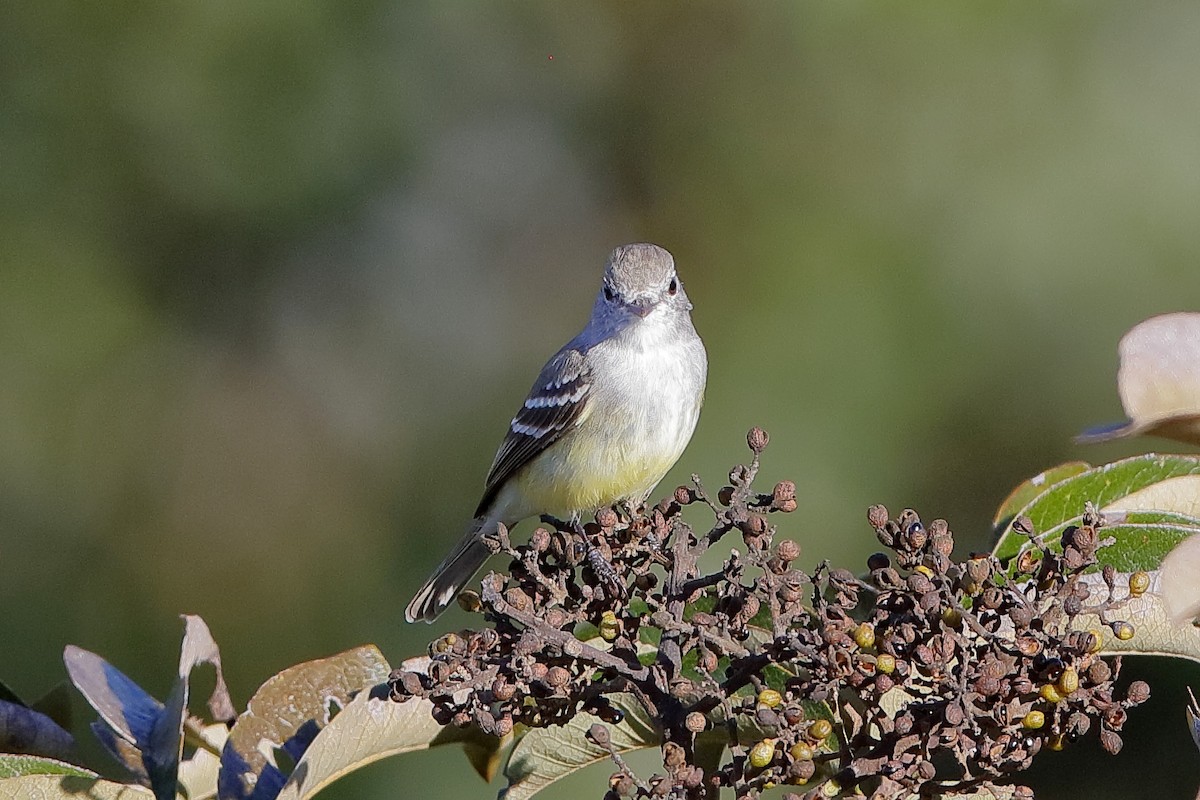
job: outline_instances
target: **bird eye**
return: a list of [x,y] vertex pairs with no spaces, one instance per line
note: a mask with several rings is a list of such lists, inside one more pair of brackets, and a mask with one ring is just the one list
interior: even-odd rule
[[614,292],[609,285],[605,284],[603,288],[603,292],[605,297],[607,301],[612,302],[615,298]]
[[676,295],[678,288],[678,282],[676,278],[672,278],[669,284],[668,289],[668,293],[671,295]]

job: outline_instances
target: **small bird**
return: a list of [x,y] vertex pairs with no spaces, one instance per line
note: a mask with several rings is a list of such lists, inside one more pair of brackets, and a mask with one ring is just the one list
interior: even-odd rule
[[416,594],[404,613],[407,620],[434,621],[491,555],[484,537],[538,513],[577,518],[583,513],[622,503],[638,508],[684,451],[697,424],[706,385],[707,354],[690,318],[691,305],[676,272],[672,255],[654,244],[631,244],[616,248],[609,257],[602,284],[586,327],[546,363],[509,427],[486,479],[483,495],[467,532]]

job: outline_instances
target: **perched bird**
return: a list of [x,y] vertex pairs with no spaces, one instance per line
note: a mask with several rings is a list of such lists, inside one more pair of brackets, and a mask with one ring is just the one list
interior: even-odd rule
[[702,405],[707,373],[707,354],[690,318],[691,305],[678,277],[671,254],[654,244],[629,244],[612,251],[591,316],[583,330],[554,355],[542,369],[504,438],[486,480],[483,495],[467,532],[419,590],[405,611],[406,620],[432,622],[453,600],[491,554],[483,537],[539,513],[573,518],[618,503],[639,506],[682,454],[694,431]]

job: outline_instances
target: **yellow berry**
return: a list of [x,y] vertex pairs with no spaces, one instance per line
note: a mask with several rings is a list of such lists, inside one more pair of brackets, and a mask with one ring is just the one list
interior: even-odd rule
[[855,629],[853,633],[853,637],[857,645],[863,649],[869,649],[875,644],[876,635],[873,626],[866,622],[861,622]]
[[1045,700],[1050,703],[1056,704],[1062,701],[1064,697],[1055,684],[1044,684],[1039,691],[1040,696]]
[[751,750],[749,758],[751,766],[757,769],[761,769],[766,767],[771,763],[774,758],[775,752],[775,740],[765,739],[755,745]]
[[795,760],[800,761],[811,761],[814,755],[814,752],[811,746],[805,742],[799,742],[793,746],[789,752],[790,756]]
[[942,621],[949,626],[953,628],[958,628],[962,623],[962,615],[959,609],[952,607],[947,607],[942,614]]
[[610,611],[605,611],[602,615],[598,628],[600,634],[603,639],[610,642],[616,639],[620,632],[620,622],[614,612]]
[[1128,586],[1130,594],[1135,597],[1141,596],[1149,589],[1150,583],[1150,575],[1145,571],[1137,571],[1130,574],[1128,581]]
[[1118,621],[1111,624],[1114,635],[1121,641],[1127,641],[1133,638],[1135,631],[1134,627],[1129,623],[1125,621]]
[[922,574],[929,578],[933,578],[935,574],[932,569],[927,566],[923,564],[917,566],[914,571]]
[[1098,653],[1102,649],[1103,643],[1103,633],[1101,629],[1097,628],[1090,628],[1088,632],[1093,635],[1093,643],[1088,652],[1092,654]]
[[1064,669],[1057,682],[1057,688],[1062,695],[1066,696],[1071,694],[1079,688],[1079,675],[1075,668],[1069,666]]
[[1026,714],[1022,720],[1022,726],[1029,730],[1036,730],[1042,728],[1045,723],[1045,716],[1043,712],[1038,710],[1032,710]]
[[809,728],[809,736],[813,739],[819,742],[823,741],[831,735],[832,731],[832,725],[827,719],[818,719],[813,722]]
[[884,674],[890,674],[895,670],[896,664],[895,656],[885,653],[879,655],[876,660],[876,670]]
[[778,691],[771,689],[765,689],[759,693],[757,700],[758,703],[769,708],[774,708],[778,706],[783,702],[783,698]]

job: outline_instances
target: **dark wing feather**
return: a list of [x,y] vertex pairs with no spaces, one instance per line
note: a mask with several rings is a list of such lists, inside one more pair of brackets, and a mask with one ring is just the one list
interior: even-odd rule
[[520,410],[511,422],[509,430],[497,453],[486,481],[484,494],[476,512],[477,517],[485,513],[501,487],[521,469],[578,423],[586,406],[591,386],[590,376],[581,351],[567,348],[557,354],[543,369]]

